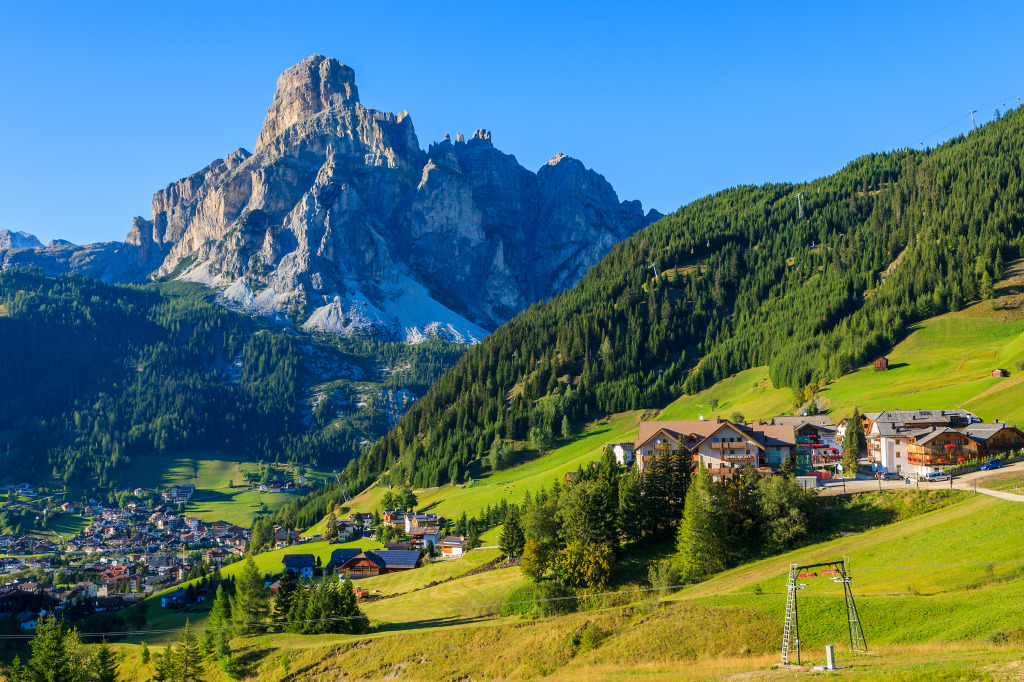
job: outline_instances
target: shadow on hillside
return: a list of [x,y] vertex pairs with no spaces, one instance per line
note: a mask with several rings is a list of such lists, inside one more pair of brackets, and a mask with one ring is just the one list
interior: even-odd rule
[[423,629],[443,626],[446,627],[471,624],[493,620],[493,615],[482,615],[478,616],[466,616],[460,617],[456,616],[444,618],[434,618],[403,622],[390,622],[380,624],[377,629],[378,632],[393,632]]
[[228,502],[232,501],[237,493],[228,493],[212,490],[196,489],[190,501],[197,502]]
[[238,652],[236,660],[240,668],[245,671],[250,675],[255,674],[259,665],[273,650],[268,647],[256,646],[252,646]]
[[905,367],[909,366],[907,365],[909,364],[905,362],[902,362],[898,363],[893,363],[888,365],[888,370],[893,370]]

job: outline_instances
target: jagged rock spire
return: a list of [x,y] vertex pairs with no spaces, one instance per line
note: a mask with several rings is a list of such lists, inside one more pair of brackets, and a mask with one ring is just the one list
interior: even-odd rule
[[257,152],[267,145],[278,135],[291,125],[333,107],[356,104],[359,100],[354,70],[336,59],[313,55],[283,72],[278,79],[277,88],[256,145]]

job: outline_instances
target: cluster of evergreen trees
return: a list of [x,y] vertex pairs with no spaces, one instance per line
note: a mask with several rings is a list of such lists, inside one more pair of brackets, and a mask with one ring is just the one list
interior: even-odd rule
[[369,622],[358,606],[352,581],[346,576],[342,581],[327,577],[318,583],[298,579],[288,570],[280,582],[280,588],[274,600],[273,622],[279,630],[303,634],[316,634],[335,633],[358,634],[369,630]]
[[116,682],[119,668],[116,655],[104,641],[95,653],[89,653],[83,646],[77,631],[65,622],[44,614],[40,619],[30,644],[32,655],[24,665],[17,655],[6,672],[6,678],[12,682]]
[[524,573],[537,579],[552,574],[561,578],[567,586],[577,588],[603,588],[612,577],[616,554],[625,546],[675,539],[680,553],[666,570],[658,569],[673,579],[699,580],[727,567],[787,550],[827,533],[827,505],[819,505],[812,493],[800,487],[792,476],[763,476],[749,466],[731,480],[715,483],[705,467],[694,467],[690,451],[684,447],[653,458],[642,479],[634,469],[621,472],[610,450],[601,462],[579,470],[568,486],[557,479],[552,487],[527,495],[521,511],[512,508],[499,542],[507,554],[521,553]]
[[[418,487],[442,484],[488,453],[496,438],[541,444],[558,437],[561,423],[578,424],[590,414],[660,406],[684,392],[694,393],[742,369],[767,365],[776,387],[827,383],[885,351],[902,338],[911,323],[993,295],[993,283],[1003,276],[1006,261],[1020,256],[1024,213],[1024,116],[1013,111],[1000,120],[930,151],[899,151],[862,157],[836,174],[806,184],[732,188],[694,202],[619,244],[571,290],[526,310],[466,354],[345,476],[363,485],[386,470]],[[803,216],[798,215],[796,192],[804,194]],[[647,265],[656,261],[660,274],[654,277]]]

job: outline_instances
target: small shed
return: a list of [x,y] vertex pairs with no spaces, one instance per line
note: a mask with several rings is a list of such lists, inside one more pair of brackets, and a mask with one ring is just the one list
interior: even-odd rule
[[997,378],[1005,377],[1009,376],[1009,372],[1004,369],[999,368],[991,370],[990,377]]
[[874,360],[874,371],[879,372],[888,370],[888,360],[885,356],[880,356]]

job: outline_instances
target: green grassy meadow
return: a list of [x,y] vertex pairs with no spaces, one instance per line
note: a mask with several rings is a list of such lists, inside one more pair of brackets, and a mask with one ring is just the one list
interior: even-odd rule
[[49,519],[47,528],[63,537],[65,539],[70,539],[89,526],[91,522],[91,518],[78,514],[61,513]]
[[[551,487],[553,481],[591,461],[599,460],[606,444],[634,439],[642,412],[626,412],[601,419],[588,425],[584,433],[540,458],[505,470],[489,473],[464,486],[444,486],[417,493],[418,509],[440,514],[450,518],[458,516],[464,510],[472,517],[487,506],[498,504],[503,499],[518,503],[522,501],[527,490],[537,491],[541,486]],[[355,511],[370,512],[380,508],[380,500],[388,489],[375,486],[355,497],[349,506]]]
[[[678,589],[657,601],[638,593],[610,596],[576,613],[546,618],[497,616],[497,606],[527,581],[516,568],[500,569],[427,587],[430,582],[457,576],[492,557],[494,552],[474,552],[463,559],[437,563],[416,571],[360,581],[360,585],[398,596],[363,604],[376,630],[365,636],[268,634],[234,641],[244,656],[260,652],[247,679],[280,680],[280,659],[286,655],[296,679],[371,679],[390,677],[412,680],[475,678],[486,669],[488,679],[771,679],[807,675],[808,669],[771,670],[778,657],[785,600],[785,577],[791,562],[802,564],[849,557],[855,594],[870,653],[856,656],[848,652],[842,588],[827,577],[802,579],[808,587],[799,593],[804,665],[823,663],[825,644],[835,644],[842,678],[854,680],[1016,680],[1024,650],[1024,534],[1006,531],[1024,527],[1024,504],[965,494],[959,502],[905,520],[732,569],[702,584]],[[186,616],[201,623],[203,613],[166,612],[152,608],[149,628],[181,627]],[[589,622],[600,630],[597,645],[588,650],[569,644],[569,636]],[[160,644],[159,634],[148,642]]]
[[[137,457],[130,468],[120,472],[117,485],[131,489],[139,487],[156,492],[171,485],[191,483],[197,488],[186,508],[186,514],[197,516],[208,522],[222,520],[250,528],[261,504],[265,504],[271,513],[297,498],[291,493],[260,494],[257,488],[250,488],[245,478],[244,473],[259,473],[259,463],[234,460],[223,453],[213,451],[176,452],[165,456],[154,454]],[[330,471],[307,468],[306,477],[317,487],[333,477]],[[294,478],[294,470],[284,466],[275,466],[277,478],[283,480]]]
[[[881,411],[891,409],[931,409],[960,407],[971,411],[988,421],[997,418],[1011,423],[1024,424],[1024,370],[1016,370],[1015,363],[1024,360],[1024,323],[1011,295],[998,298],[997,310],[993,311],[987,302],[979,303],[965,310],[936,317],[917,325],[913,332],[887,355],[890,370],[876,373],[872,365],[866,365],[821,389],[820,403],[836,420],[848,416],[855,405],[862,411]],[[772,388],[766,366],[741,372],[694,396],[683,396],[663,409],[658,419],[695,419],[699,416],[729,418],[737,411],[748,420],[755,420],[793,411],[792,390]],[[1010,377],[993,378],[989,374],[995,367],[1010,370]],[[709,407],[712,397],[718,401],[716,410]]]

